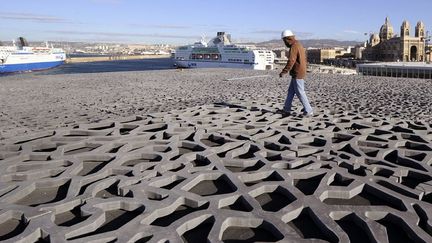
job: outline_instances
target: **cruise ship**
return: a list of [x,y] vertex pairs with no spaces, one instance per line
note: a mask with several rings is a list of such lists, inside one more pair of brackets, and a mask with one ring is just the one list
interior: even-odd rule
[[180,68],[209,68],[213,67],[232,68],[240,68],[262,70],[272,70],[274,67],[274,55],[272,51],[264,49],[257,49],[256,47],[249,45],[245,45],[231,44],[230,35],[225,34],[225,32],[218,32],[216,37],[212,39],[207,43],[203,41],[197,42],[192,45],[181,46],[176,49],[173,57],[175,65]]
[[20,37],[18,40],[18,44],[14,44],[11,46],[0,46],[0,73],[24,72],[28,71],[48,69],[63,64],[66,59],[66,55],[64,50],[57,48],[49,47],[47,43],[46,46],[40,47],[30,47],[27,42],[24,38]]

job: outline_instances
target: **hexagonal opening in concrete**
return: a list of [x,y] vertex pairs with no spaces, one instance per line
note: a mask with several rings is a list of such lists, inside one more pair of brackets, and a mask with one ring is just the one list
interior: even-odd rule
[[162,160],[162,156],[161,156],[158,154],[147,153],[143,153],[136,157],[136,158],[128,160],[121,165],[124,166],[132,167],[138,164],[143,163],[154,162],[158,162]]
[[333,218],[338,225],[346,232],[349,238],[352,243],[374,242],[376,241],[373,237],[370,229],[366,222],[353,213],[347,215],[337,219]]
[[59,226],[71,226],[79,223],[84,221],[92,215],[83,215],[81,211],[81,205],[79,205],[70,210],[66,211],[62,213],[56,214],[55,217],[54,223]]
[[20,234],[25,230],[28,225],[28,221],[25,219],[23,215],[19,216],[20,215],[11,215],[8,219],[3,221],[0,225],[0,241],[3,241],[14,237]]
[[98,191],[94,197],[104,198],[121,197],[132,197],[132,193],[129,193],[123,194],[123,190],[120,188],[118,186],[120,182],[120,180],[118,180],[116,181],[107,187]]
[[90,130],[103,130],[115,127],[115,123],[113,122],[99,122],[101,123],[84,124],[79,126],[82,128],[84,128]]
[[192,163],[194,167],[199,167],[206,166],[211,164],[210,160],[204,156],[197,154],[194,160],[191,161],[191,163]]
[[296,200],[296,197],[292,194],[286,189],[280,186],[270,185],[272,186],[264,186],[256,189],[249,194],[254,197],[265,211],[276,212],[290,204]]
[[247,201],[243,196],[233,196],[233,197],[222,199],[221,199],[219,203],[219,207],[222,209],[227,209],[234,210],[238,211],[249,212],[253,210],[253,208]]
[[169,195],[167,194],[162,194],[154,192],[148,191],[144,191],[145,196],[146,194],[147,199],[157,201],[161,201],[167,198],[168,198]]
[[250,160],[248,161],[227,161],[225,164],[225,168],[226,168],[232,172],[236,173],[237,172],[245,172],[256,171],[263,167],[266,164],[260,160]]
[[332,143],[336,144],[339,143],[348,141],[355,137],[355,136],[347,134],[338,133],[334,133],[333,137],[332,138]]
[[110,162],[116,158],[114,157],[110,157],[102,156],[100,157],[96,156],[93,158],[83,158],[81,164],[82,162],[82,167],[81,171],[76,175],[81,176],[85,176],[93,174],[98,172]]
[[275,171],[271,172],[272,171],[268,171],[272,173],[267,173],[259,172],[261,173],[248,174],[248,177],[253,177],[248,179],[247,181],[244,181],[245,185],[250,186],[252,186],[259,183],[269,181],[284,181],[284,179],[280,174]]
[[101,144],[98,144],[86,143],[84,144],[80,144],[68,146],[69,147],[65,148],[64,155],[69,155],[78,154],[86,152],[89,152],[101,146]]
[[52,203],[60,201],[66,198],[69,187],[71,180],[66,180],[62,179],[54,183],[50,183],[45,185],[40,184],[35,186],[34,190],[22,198],[16,201],[15,204],[28,206],[35,207],[42,204]]
[[361,155],[356,149],[351,146],[351,144],[346,144],[345,146],[338,150],[339,151],[347,153],[353,155],[357,157],[360,157]]
[[428,154],[428,153],[420,151],[408,150],[405,151],[405,156],[408,158],[410,158],[420,162],[424,162],[424,160]]
[[232,142],[232,140],[228,140],[223,137],[218,136],[213,134],[211,134],[205,138],[201,139],[200,141],[204,144],[209,147],[217,147],[222,145],[228,142]]
[[185,204],[183,204],[177,207],[173,212],[169,213],[164,216],[158,218],[149,224],[152,225],[164,227],[171,225],[172,223],[185,216],[194,212],[195,212],[207,209],[209,207],[209,203],[206,203],[199,207],[192,207]]
[[126,210],[121,208],[117,209],[109,210],[104,212],[105,216],[105,220],[103,224],[99,228],[92,232],[91,232],[68,239],[73,240],[82,238],[103,233],[117,230],[129,222],[143,213],[145,208],[144,206],[140,206],[133,210]]
[[164,123],[154,123],[156,124],[151,124],[143,126],[140,127],[140,131],[143,132],[150,133],[154,133],[166,130],[168,127],[168,125]]
[[354,179],[343,176],[341,174],[337,173],[336,173],[331,181],[330,186],[339,186],[346,187],[350,185],[354,180]]
[[286,145],[290,145],[292,144],[289,138],[284,135],[280,135],[282,136],[279,138],[278,143],[280,143]]
[[284,151],[289,149],[290,148],[284,145],[280,145],[272,142],[264,141],[264,147],[269,150],[277,151],[279,152]]
[[322,201],[329,205],[349,205],[356,206],[354,205],[369,206],[387,206],[395,209],[401,211],[405,211],[407,210],[402,201],[402,200],[384,192],[366,184],[358,193],[350,198],[327,198]]
[[379,167],[375,167],[373,171],[375,176],[379,176],[387,178],[390,178],[394,173],[395,172],[389,169]]
[[[367,174],[367,170],[365,166],[362,166],[354,167],[354,165],[350,163],[344,162],[343,162],[339,164],[340,167],[345,168],[347,169],[348,173],[359,176],[365,177]],[[342,156],[346,154],[341,154]],[[351,158],[347,158],[345,159],[349,159]]]
[[249,159],[257,157],[255,155],[256,152],[260,151],[258,147],[253,145],[250,145],[247,151],[242,153],[235,157],[235,158],[242,159]]
[[208,236],[213,226],[215,221],[215,217],[210,217],[201,223],[197,226],[187,231],[181,235],[182,241],[188,243],[207,242]]
[[312,210],[308,207],[303,209],[299,215],[294,219],[286,223],[297,232],[302,238],[307,239],[319,239],[330,242],[339,242],[337,236],[328,229],[323,222],[322,223]]
[[186,178],[179,176],[175,175],[171,175],[173,176],[166,177],[156,181],[154,181],[147,185],[149,185],[150,186],[162,188],[169,190],[173,188],[185,180]]
[[188,191],[197,194],[201,196],[206,196],[224,194],[235,192],[237,188],[229,179],[226,175],[222,175],[215,179],[216,180],[209,179],[205,179],[201,181],[194,186]]
[[395,150],[386,155],[383,159],[398,166],[403,166],[408,167],[419,170],[426,171],[427,171],[420,163],[412,159],[406,158],[399,155],[401,151]]
[[322,179],[325,175],[326,174],[322,174],[314,176],[306,179],[294,179],[294,186],[296,187],[306,195],[312,195],[316,190],[320,184]]
[[383,218],[375,221],[385,227],[387,233],[388,241],[389,242],[395,242],[399,243],[410,242],[424,242],[424,240],[417,236],[417,235],[406,223],[403,219],[392,214],[388,214]]
[[402,177],[400,183],[413,189],[415,189],[419,184],[427,182],[432,181],[432,176],[431,176],[428,174],[419,173],[414,171],[409,170],[407,175]]
[[131,134],[129,133],[138,127],[140,126],[136,125],[133,125],[123,124],[125,125],[121,125],[121,128],[120,126],[119,131],[120,135],[126,135]]
[[172,161],[176,160],[182,156],[189,153],[197,152],[201,152],[205,150],[205,148],[197,144],[191,142],[186,141],[182,142],[181,141],[181,145],[178,148],[179,151],[177,155],[176,155],[169,159]]
[[187,141],[183,142],[182,142],[180,147],[179,148],[179,155],[181,155],[192,152],[200,152],[205,150],[205,148],[197,144],[190,142],[185,142]]
[[39,144],[32,147],[32,151],[35,152],[43,152],[47,153],[55,151],[57,148],[57,147],[61,145],[59,142],[59,144],[53,143],[41,143],[43,144]]
[[312,137],[307,139],[310,141],[308,141],[300,144],[305,145],[306,145],[314,147],[324,147],[326,145],[327,141],[324,139],[316,137]]
[[242,242],[276,242],[283,239],[283,235],[272,225],[264,221],[259,225],[255,227],[239,226],[233,225],[226,228],[223,232],[222,237],[222,241],[227,243]]

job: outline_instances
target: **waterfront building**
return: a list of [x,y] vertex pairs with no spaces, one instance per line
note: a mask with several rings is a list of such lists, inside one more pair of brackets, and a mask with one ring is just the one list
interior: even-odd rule
[[326,62],[326,60],[333,60],[339,58],[348,58],[353,57],[352,52],[354,49],[350,47],[346,48],[337,47],[333,48],[308,48],[307,51],[307,59],[309,63],[321,64]]
[[286,60],[288,55],[288,50],[285,49],[287,48],[277,48],[279,49],[274,49],[272,50],[275,56],[275,58],[284,59]]

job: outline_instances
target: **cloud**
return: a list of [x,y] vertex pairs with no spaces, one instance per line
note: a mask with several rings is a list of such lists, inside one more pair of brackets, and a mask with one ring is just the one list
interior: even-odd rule
[[13,20],[28,21],[46,23],[70,23],[70,21],[54,16],[44,15],[40,15],[29,13],[9,12],[0,12],[0,19]]
[[135,27],[149,28],[164,29],[188,29],[192,27],[190,26],[172,25],[154,25],[136,24],[130,24],[130,26]]
[[[258,34],[275,35],[280,35],[282,31],[283,30],[260,30],[251,32],[249,33],[253,34]],[[313,36],[313,33],[309,32],[302,32],[293,30],[294,34],[298,37],[301,38],[305,38]]]
[[314,36],[314,33],[310,32],[305,32],[297,31],[293,30],[293,32],[297,37],[305,39],[303,38],[310,38],[310,37]]
[[168,25],[150,25],[149,27],[157,28],[166,29],[185,29],[192,28],[188,26],[184,26]]
[[109,4],[118,4],[122,2],[121,0],[92,0],[90,1],[96,3]]
[[279,34],[282,32],[279,30],[260,30],[251,32],[249,33],[253,34]]
[[198,24],[194,26],[197,26],[195,27],[211,28],[227,28],[231,27],[229,25],[221,24],[210,24],[212,25],[206,24]]
[[149,34],[131,33],[109,32],[101,32],[79,31],[66,31],[59,30],[55,31],[46,31],[47,33],[51,33],[65,35],[82,35],[89,36],[110,37],[144,37],[159,38],[180,39],[199,39],[200,37],[201,36],[177,35],[170,35],[154,33],[155,34]]
[[342,32],[352,34],[361,34],[363,33],[355,30],[345,30]]

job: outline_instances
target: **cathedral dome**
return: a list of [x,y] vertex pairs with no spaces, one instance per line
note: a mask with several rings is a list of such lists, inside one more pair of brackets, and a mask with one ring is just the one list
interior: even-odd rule
[[393,37],[393,32],[394,34],[393,28],[388,19],[388,17],[386,17],[385,22],[381,27],[380,30],[380,35],[379,35],[381,39],[387,40]]
[[377,34],[375,33],[371,35],[370,38],[370,42],[371,46],[374,46],[380,43],[380,36]]

